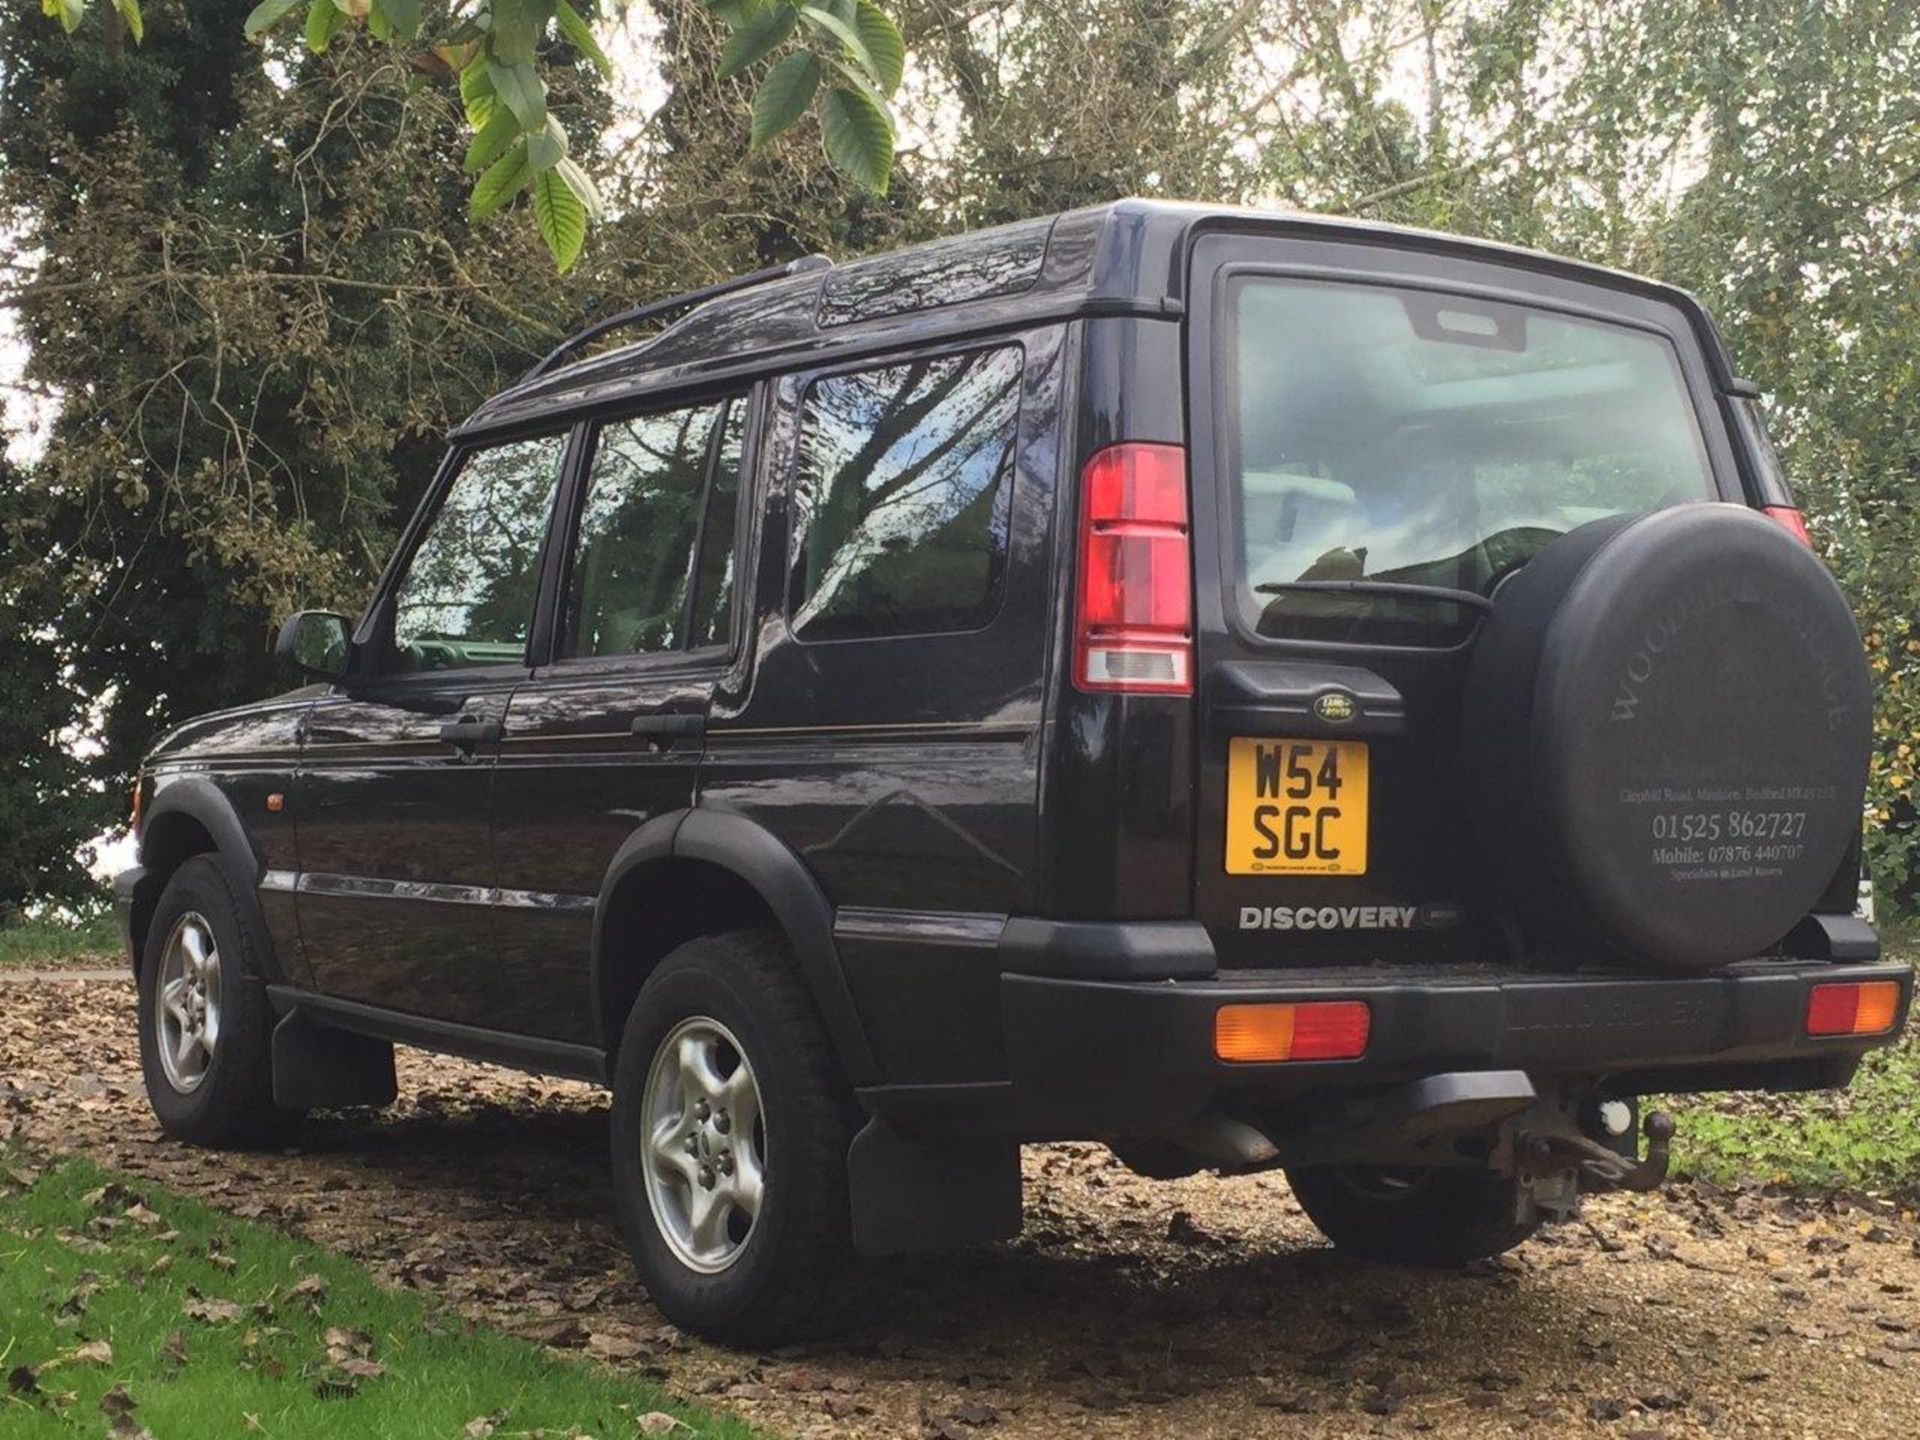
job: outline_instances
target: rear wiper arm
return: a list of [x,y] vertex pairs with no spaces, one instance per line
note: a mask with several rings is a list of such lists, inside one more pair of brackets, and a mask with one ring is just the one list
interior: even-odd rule
[[1264,594],[1325,593],[1392,598],[1461,605],[1482,612],[1492,612],[1492,599],[1473,591],[1441,586],[1367,580],[1296,580],[1261,583],[1253,587],[1256,592]]

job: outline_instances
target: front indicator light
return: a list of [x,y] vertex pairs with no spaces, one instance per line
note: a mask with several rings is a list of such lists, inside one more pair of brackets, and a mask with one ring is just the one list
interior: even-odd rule
[[1362,1001],[1337,1001],[1288,1004],[1237,1004],[1222,1006],[1215,1014],[1215,1048],[1218,1059],[1233,1063],[1265,1063],[1356,1059],[1365,1053],[1370,1031],[1370,1007]]
[[1892,1030],[1897,1019],[1901,989],[1896,981],[1815,985],[1809,995],[1806,1016],[1806,1032],[1810,1036],[1880,1035]]

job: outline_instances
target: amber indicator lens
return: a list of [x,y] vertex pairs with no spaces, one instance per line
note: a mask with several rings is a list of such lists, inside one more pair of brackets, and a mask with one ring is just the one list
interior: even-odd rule
[[1811,1036],[1876,1035],[1890,1032],[1896,1023],[1900,1002],[1900,986],[1894,981],[1815,985],[1809,996],[1806,1018],[1806,1033]]
[[1365,1053],[1370,1031],[1370,1006],[1357,1000],[1290,1004],[1239,1004],[1223,1006],[1216,1012],[1215,1047],[1219,1060],[1236,1063],[1270,1063],[1296,1061],[1355,1059]]

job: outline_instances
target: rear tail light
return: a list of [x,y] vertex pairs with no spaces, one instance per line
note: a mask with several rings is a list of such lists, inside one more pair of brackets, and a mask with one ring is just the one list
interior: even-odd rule
[[131,834],[137,841],[140,837],[143,815],[143,795],[144,777],[143,773],[136,773],[131,789],[129,824]]
[[1077,687],[1091,692],[1193,693],[1192,564],[1184,448],[1176,445],[1132,442],[1111,446],[1090,457],[1082,473],[1079,591],[1076,610],[1074,676]]
[[1774,505],[1762,507],[1762,513],[1784,529],[1805,545],[1812,549],[1812,541],[1801,512],[1795,507]]
[[1291,1004],[1239,1004],[1222,1006],[1215,1014],[1215,1050],[1219,1060],[1236,1063],[1258,1063],[1356,1059],[1365,1053],[1370,1031],[1370,1006],[1358,1000]]
[[1806,1013],[1806,1031],[1809,1036],[1878,1035],[1892,1031],[1897,1019],[1900,1001],[1900,986],[1893,981],[1815,985],[1810,993]]

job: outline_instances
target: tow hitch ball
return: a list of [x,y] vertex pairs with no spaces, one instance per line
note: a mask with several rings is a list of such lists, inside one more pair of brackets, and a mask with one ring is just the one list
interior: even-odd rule
[[1676,1130],[1673,1119],[1663,1111],[1647,1115],[1643,1128],[1647,1143],[1644,1158],[1635,1161],[1569,1126],[1520,1133],[1514,1148],[1523,1194],[1538,1208],[1565,1216],[1573,1213],[1579,1194],[1621,1190],[1647,1193],[1658,1188],[1668,1176],[1670,1143]]

